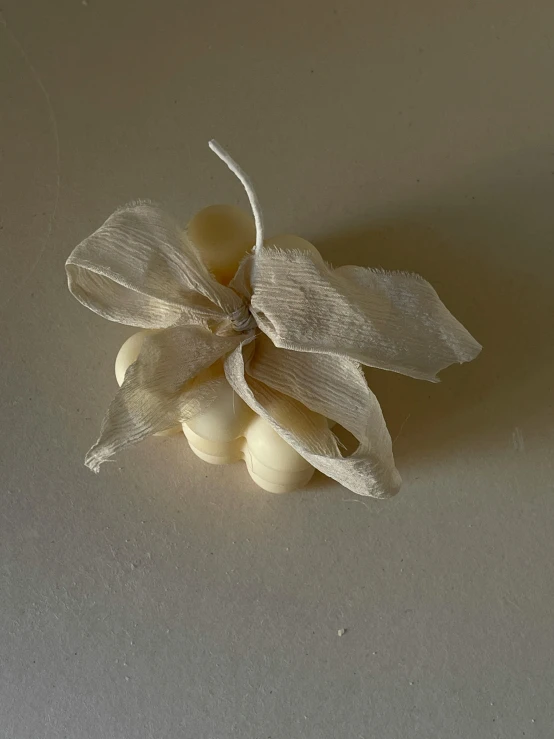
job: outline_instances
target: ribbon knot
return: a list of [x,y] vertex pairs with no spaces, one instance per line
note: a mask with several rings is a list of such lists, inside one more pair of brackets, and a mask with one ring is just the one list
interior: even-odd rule
[[229,319],[236,332],[241,333],[249,331],[256,328],[257,325],[254,317],[250,311],[248,305],[243,302],[241,306],[230,314]]
[[[280,249],[278,239],[273,244],[264,242],[262,215],[251,181],[220,146],[210,141],[210,145],[243,183],[252,207],[256,228],[256,243],[228,287],[217,282],[202,261],[201,251],[188,242],[179,225],[159,208],[149,203],[136,203],[118,210],[93,234],[76,247],[65,264],[70,292],[83,304],[108,320],[149,329],[137,359],[130,367],[103,420],[99,439],[88,453],[85,462],[94,472],[117,451],[204,412],[216,396],[215,374],[223,362],[225,376],[235,392],[309,463],[357,494],[384,497],[395,494],[401,482],[394,463],[391,439],[376,397],[369,388],[360,364],[437,382],[436,373],[452,363],[472,360],[482,348],[445,307],[430,284],[419,276],[350,266],[333,269],[314,251]],[[359,441],[355,453],[344,456],[327,418],[346,429]],[[235,332],[217,331],[230,321]]]

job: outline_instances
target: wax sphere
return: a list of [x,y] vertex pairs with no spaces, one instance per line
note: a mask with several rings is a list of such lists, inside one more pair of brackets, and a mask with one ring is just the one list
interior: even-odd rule
[[271,428],[265,420],[256,416],[246,429],[243,456],[251,476],[258,485],[269,492],[279,493],[292,491],[305,485],[313,476],[314,468]]
[[254,413],[234,391],[227,381],[223,373],[217,381],[217,397],[207,410],[184,423],[183,430],[194,453],[202,459],[213,464],[224,464],[244,460],[252,479],[265,490],[276,493],[290,492],[306,484],[313,474],[314,468],[276,433],[266,421]]
[[267,239],[264,243],[268,246],[273,245],[284,251],[304,251],[309,253],[321,260],[321,255],[315,246],[306,240],[298,236],[290,234],[283,234]]
[[115,363],[115,373],[117,382],[120,387],[123,383],[124,379],[128,367],[135,362],[140,352],[144,339],[148,332],[146,331],[141,331],[134,334],[128,339],[127,339],[118,352]]
[[217,396],[206,412],[200,414],[187,421],[186,426],[200,436],[216,442],[226,443],[234,440],[243,434],[244,430],[255,414],[234,391],[227,381],[223,373],[217,383]]
[[[269,424],[246,407],[246,411],[241,411],[243,425],[239,428],[238,424],[232,421],[228,427],[225,422],[228,418],[226,411],[219,415],[217,405],[183,425],[183,430],[192,451],[201,459],[212,464],[226,464],[242,460],[246,463],[249,474],[259,487],[271,493],[284,493],[291,492],[305,485],[313,475],[315,469],[271,428]],[[230,428],[238,435],[233,438]],[[199,428],[203,431],[202,435],[196,432]]]
[[191,220],[186,229],[186,235],[200,253],[203,261],[217,280],[223,284],[228,284],[234,275],[241,261],[248,251],[254,246],[256,239],[255,225],[252,217],[237,207],[229,205],[212,205],[198,212]]

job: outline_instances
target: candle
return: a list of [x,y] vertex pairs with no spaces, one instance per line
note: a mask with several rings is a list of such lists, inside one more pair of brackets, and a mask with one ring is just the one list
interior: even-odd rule
[[[225,464],[243,460],[251,477],[258,486],[271,493],[291,492],[305,485],[312,477],[315,469],[271,428],[267,422],[255,414],[234,391],[225,378],[222,361],[211,367],[211,376],[215,373],[217,380],[217,394],[214,402],[206,411],[178,426],[156,434],[166,436],[183,432],[192,451],[201,459],[212,464]],[[200,253],[204,262],[219,281],[226,284],[232,279],[242,259],[251,248],[255,238],[255,229],[252,219],[238,208],[227,205],[217,205],[206,208],[195,215],[186,228],[186,235]],[[122,346],[116,358],[115,371],[117,382],[121,386],[127,369],[137,358],[147,331],[141,331],[131,336]],[[283,235],[272,238],[268,243],[284,250],[303,250],[318,254],[317,249],[307,241],[294,235]]]
[[[444,306],[432,286],[419,276],[351,266],[332,268],[309,242],[290,234],[265,240],[263,214],[250,178],[215,140],[209,146],[241,181],[251,204],[253,220],[233,206],[210,206],[192,219],[184,234],[173,218],[151,203],[134,203],[119,209],[74,249],[66,263],[69,289],[82,304],[109,320],[147,329],[127,341],[116,360],[116,375],[121,386],[105,416],[99,438],[86,455],[85,464],[95,472],[117,452],[157,432],[168,434],[183,431],[196,455],[215,464],[243,458],[254,481],[270,492],[287,492],[303,485],[316,468],[357,494],[381,498],[396,494],[402,482],[394,463],[391,441],[379,403],[368,386],[360,365],[398,372],[415,378],[436,381],[438,372],[451,364],[471,361],[480,352],[480,345]],[[352,435],[358,444],[353,453],[342,454],[327,419],[332,419]],[[181,419],[182,427],[164,428]]]

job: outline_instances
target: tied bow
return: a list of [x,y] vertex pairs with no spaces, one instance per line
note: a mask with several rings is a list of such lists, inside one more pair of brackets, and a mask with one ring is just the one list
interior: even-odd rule
[[[452,363],[471,361],[482,348],[445,307],[430,284],[417,275],[385,272],[356,266],[331,268],[313,247],[285,250],[264,239],[261,211],[250,180],[218,144],[212,141],[210,146],[240,179],[249,195],[256,226],[256,244],[240,264],[228,286],[217,281],[203,261],[202,254],[172,218],[151,203],[134,203],[115,212],[100,228],[75,248],[66,263],[69,290],[82,304],[111,321],[149,329],[137,360],[132,364],[103,421],[99,439],[86,456],[85,464],[95,471],[116,452],[204,412],[217,396],[218,367],[222,365],[232,389],[310,464],[357,494],[384,498],[398,491],[401,481],[394,463],[391,440],[377,399],[368,386],[360,364],[437,382],[436,373]],[[345,457],[327,419],[341,425],[359,441],[356,451]]]

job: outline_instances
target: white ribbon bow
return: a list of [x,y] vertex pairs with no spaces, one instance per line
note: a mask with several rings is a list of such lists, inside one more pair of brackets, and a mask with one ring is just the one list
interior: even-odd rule
[[[241,180],[250,199],[256,222],[256,245],[244,259],[228,287],[217,282],[177,223],[160,209],[149,203],[132,204],[117,211],[95,232],[75,248],[66,264],[70,292],[84,305],[110,321],[150,329],[137,360],[131,366],[104,419],[99,439],[87,454],[85,464],[95,471],[116,452],[205,411],[215,397],[214,363],[223,358],[225,376],[235,392],[309,463],[360,496],[388,497],[398,491],[401,480],[394,463],[391,440],[378,401],[369,388],[360,364],[437,382],[436,373],[452,363],[471,361],[482,348],[442,304],[432,286],[416,274],[391,273],[355,266],[332,268],[315,252],[282,250],[264,240],[261,210],[249,179],[215,141],[209,144]],[[354,435],[360,444],[354,453],[344,457],[326,419],[331,419]]]

